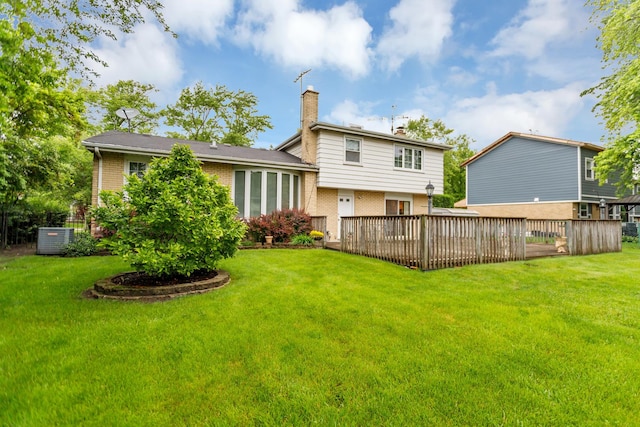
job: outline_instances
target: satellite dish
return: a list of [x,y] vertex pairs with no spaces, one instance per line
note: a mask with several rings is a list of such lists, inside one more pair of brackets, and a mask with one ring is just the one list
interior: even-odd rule
[[128,123],[129,128],[129,132],[131,132],[131,119],[134,118],[140,114],[140,113],[137,109],[133,108],[128,108],[122,107],[117,110],[116,110],[115,114],[119,117],[126,120]]

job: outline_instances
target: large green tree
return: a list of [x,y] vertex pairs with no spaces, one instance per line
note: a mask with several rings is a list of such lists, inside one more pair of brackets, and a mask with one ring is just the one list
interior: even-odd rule
[[[145,84],[131,80],[121,80],[114,84],[110,84],[89,93],[89,101],[98,124],[94,127],[94,131],[101,132],[112,130],[126,130],[139,133],[153,133],[157,127],[159,115],[156,104],[150,100],[150,94],[158,91],[153,84]],[[116,113],[124,108],[135,109],[139,114],[127,120]]]
[[166,135],[177,138],[208,142],[225,143],[240,146],[251,146],[258,133],[272,128],[269,116],[257,114],[257,97],[250,93],[243,91],[234,92],[219,84],[214,88],[206,88],[202,82],[197,82],[193,87],[183,89],[178,100],[175,104],[166,107],[163,113],[167,125],[177,127],[182,131],[169,131]]
[[[58,149],[47,142],[55,135],[66,135],[77,140],[86,125],[84,115],[85,109],[84,98],[77,81],[70,79],[66,73],[60,69],[53,55],[43,50],[29,48],[23,41],[31,35],[31,27],[25,24],[15,27],[6,20],[0,20],[0,40],[2,44],[0,55],[0,150],[3,160],[0,164],[0,210],[6,220],[6,211],[25,198],[30,191],[39,190],[56,180],[60,165]],[[6,230],[0,230],[4,234]]]
[[45,51],[57,57],[69,68],[79,71],[85,75],[97,73],[86,64],[94,61],[107,65],[89,46],[100,36],[116,40],[119,31],[125,33],[132,33],[136,25],[143,22],[148,16],[160,23],[166,31],[170,31],[162,15],[163,6],[161,0],[70,0],[66,1],[52,0],[3,0],[0,4],[0,18],[9,23],[15,28],[28,26],[30,34],[24,39],[26,49],[30,50]]
[[463,162],[475,154],[475,151],[469,147],[473,140],[465,134],[457,135],[453,135],[454,130],[449,128],[440,120],[432,120],[423,115],[420,119],[408,121],[406,128],[407,135],[415,139],[428,140],[433,140],[444,143],[452,147],[452,149],[444,152],[444,185],[443,194],[451,203],[446,202],[442,204],[451,204],[466,197],[466,172],[465,168],[460,166]]
[[582,94],[595,94],[598,100],[593,110],[601,117],[608,132],[606,147],[596,158],[596,173],[601,183],[611,178],[616,180],[620,194],[631,187],[637,182],[640,169],[640,0],[587,0],[586,5],[593,8],[592,19],[600,31],[597,41],[603,52],[604,68],[610,71],[609,75],[602,78],[599,84]]

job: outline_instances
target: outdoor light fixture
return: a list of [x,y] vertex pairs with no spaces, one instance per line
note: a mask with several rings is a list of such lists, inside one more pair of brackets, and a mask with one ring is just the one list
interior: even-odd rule
[[607,206],[606,201],[605,199],[600,199],[599,203],[600,211],[600,219],[606,219],[606,210]]
[[425,188],[428,199],[428,214],[431,215],[432,213],[432,198],[434,191],[435,188],[433,184],[429,181]]

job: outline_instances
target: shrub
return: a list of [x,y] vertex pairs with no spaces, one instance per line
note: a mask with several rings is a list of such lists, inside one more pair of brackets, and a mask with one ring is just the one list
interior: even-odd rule
[[249,238],[257,242],[264,242],[267,235],[273,236],[273,242],[288,242],[293,235],[306,234],[312,229],[312,224],[311,217],[303,211],[298,209],[287,209],[272,212],[272,213],[251,218],[247,222],[247,233]]
[[98,250],[98,242],[87,232],[80,232],[74,234],[74,241],[66,245],[62,250],[62,255],[69,257],[93,256]]
[[320,240],[324,237],[324,233],[320,231],[314,230],[312,230],[309,234],[310,237],[316,240]]
[[300,235],[296,235],[291,239],[291,243],[295,245],[313,245],[314,241],[314,238],[309,235],[303,234],[298,234]]
[[236,219],[237,209],[231,201],[228,188],[218,182],[217,178],[205,174],[189,147],[175,144],[169,157],[154,159],[146,173],[140,178],[134,175],[128,177],[128,181],[121,192],[100,192],[105,207],[98,207],[92,211],[100,228],[114,233],[102,239],[104,246],[127,261],[137,270],[156,276],[189,275],[195,271],[215,269],[220,260],[234,255],[245,232],[245,224]]

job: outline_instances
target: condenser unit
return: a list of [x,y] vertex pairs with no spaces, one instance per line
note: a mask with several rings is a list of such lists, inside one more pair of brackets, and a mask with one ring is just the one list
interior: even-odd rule
[[74,237],[74,228],[52,227],[40,227],[38,231],[37,249],[36,253],[42,255],[52,255],[61,254],[64,246],[73,241]]

